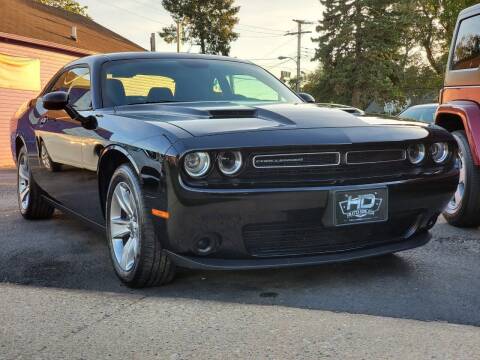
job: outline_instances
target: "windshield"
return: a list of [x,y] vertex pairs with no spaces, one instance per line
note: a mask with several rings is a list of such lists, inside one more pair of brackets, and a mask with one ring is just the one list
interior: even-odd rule
[[137,59],[131,60],[112,61],[103,66],[103,102],[105,107],[134,104],[155,103],[180,102],[217,101],[242,102],[297,103],[301,101],[295,94],[276,78],[263,69],[255,65],[231,61],[196,59]]

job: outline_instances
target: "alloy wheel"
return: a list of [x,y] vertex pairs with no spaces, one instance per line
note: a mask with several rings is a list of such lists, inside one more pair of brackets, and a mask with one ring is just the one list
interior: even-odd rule
[[30,197],[30,176],[28,162],[26,155],[21,155],[19,160],[18,177],[18,196],[20,205],[23,211],[28,208]]
[[129,185],[124,182],[120,182],[116,186],[112,196],[110,212],[110,238],[113,251],[116,261],[122,270],[128,272],[133,268],[138,258],[140,248],[139,235],[138,211],[135,199]]
[[460,171],[459,182],[456,190],[454,195],[447,206],[445,210],[447,213],[452,214],[458,211],[462,204],[463,198],[465,193],[466,181],[466,175],[465,162],[463,153],[459,148],[458,154],[456,160],[456,165]]

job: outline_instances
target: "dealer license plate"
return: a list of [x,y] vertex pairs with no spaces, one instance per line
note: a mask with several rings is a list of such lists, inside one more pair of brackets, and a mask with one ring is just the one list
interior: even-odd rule
[[334,219],[335,226],[350,225],[364,223],[383,222],[388,220],[388,188],[376,188],[374,189],[351,190],[341,191],[336,191],[334,195],[335,202]]

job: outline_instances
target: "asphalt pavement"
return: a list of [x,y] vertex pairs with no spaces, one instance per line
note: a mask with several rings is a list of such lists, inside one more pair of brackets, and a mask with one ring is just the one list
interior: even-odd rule
[[144,290],[129,290],[118,281],[112,270],[104,237],[77,220],[59,212],[49,221],[24,221],[17,210],[14,171],[0,171],[0,359],[29,358],[112,359],[204,359],[253,358],[257,359],[324,358],[480,359],[480,229],[455,229],[441,220],[433,229],[433,240],[424,247],[397,254],[347,263],[295,269],[253,271],[215,272],[182,270],[172,285]]

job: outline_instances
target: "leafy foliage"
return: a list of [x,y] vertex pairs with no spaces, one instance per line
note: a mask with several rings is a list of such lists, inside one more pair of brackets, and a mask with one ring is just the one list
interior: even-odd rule
[[89,17],[87,11],[88,7],[80,5],[77,1],[73,0],[35,0],[37,1],[45,5],[46,5],[63,9],[67,11],[87,17]]
[[[238,38],[238,34],[232,30],[238,22],[237,14],[240,8],[234,5],[234,0],[162,0],[162,4],[165,9],[170,12],[174,20],[183,24],[183,39],[195,45],[199,45],[202,53],[229,55],[230,50],[230,43]],[[176,25],[163,28],[159,34],[166,42],[171,43],[176,40]]]
[[320,60],[323,66],[323,86],[331,89],[336,102],[350,103],[354,106],[365,107],[371,98],[386,99],[394,96],[395,86],[397,80],[398,65],[400,58],[398,50],[402,44],[402,33],[397,30],[406,26],[401,10],[396,2],[391,0],[357,0],[353,1],[337,0],[320,0],[325,8],[323,19],[317,30],[321,35],[315,39],[319,44],[316,54],[315,59]]
[[477,0],[415,0],[415,14],[412,27],[416,35],[416,39],[418,44],[423,47],[430,65],[435,72],[439,75],[443,75],[448,56],[449,45],[454,33],[457,17],[460,11],[467,7],[476,4]]
[[441,87],[451,39],[453,35],[458,14],[463,9],[477,2],[473,0],[319,0],[324,6],[323,18],[317,28],[319,35],[315,40],[319,43],[315,58],[322,64],[308,79],[304,89],[310,92],[321,101],[350,104],[363,108],[372,101],[382,102],[388,100],[404,101],[409,98],[413,103],[431,101],[436,98]]

